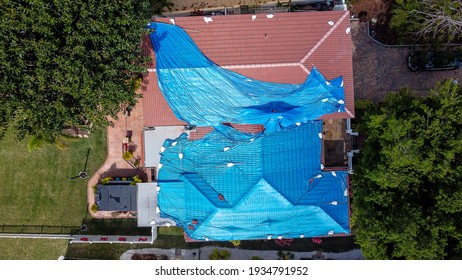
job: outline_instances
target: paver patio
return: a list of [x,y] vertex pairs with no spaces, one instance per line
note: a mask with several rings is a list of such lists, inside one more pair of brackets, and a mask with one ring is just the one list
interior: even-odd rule
[[412,51],[408,48],[392,48],[382,46],[373,41],[368,37],[366,25],[362,24],[357,21],[351,21],[353,46],[353,61],[354,79],[355,99],[369,99],[375,101],[383,100],[388,92],[397,91],[403,87],[408,87],[414,89],[417,94],[425,95],[430,89],[434,88],[437,82],[449,78],[458,79],[461,83],[462,73],[462,69],[447,71],[414,72],[408,69],[407,64],[407,56]]
[[[123,159],[122,144],[123,140],[127,135],[127,131],[132,131],[131,141],[135,148],[134,153],[134,157],[142,157],[142,135],[144,124],[143,115],[142,97],[131,111],[129,116],[124,116],[121,111],[118,115],[118,120],[113,120],[114,126],[107,127],[107,157],[103,165],[93,175],[88,182],[87,187],[89,213],[95,218],[114,218],[113,212],[109,211],[100,211],[93,213],[90,209],[91,205],[95,204],[95,196],[92,186],[97,185],[104,177],[132,177],[137,175],[145,181],[150,177],[142,168],[138,169],[134,169],[130,164]],[[131,213],[118,213],[117,218],[126,218],[133,217]]]

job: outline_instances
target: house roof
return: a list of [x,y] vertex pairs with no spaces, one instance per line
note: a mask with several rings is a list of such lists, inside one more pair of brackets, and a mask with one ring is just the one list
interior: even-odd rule
[[[220,66],[251,78],[271,82],[300,84],[304,81],[313,65],[328,79],[333,79],[339,76],[343,76],[345,96],[345,104],[348,112],[325,115],[322,119],[354,117],[354,105],[351,36],[350,31],[349,13],[344,11],[327,11],[325,12],[288,13],[276,13],[272,19],[268,18],[264,15],[258,15],[254,21],[250,15],[214,16],[212,22],[206,23],[203,17],[187,17],[175,18],[175,24],[183,28],[207,57]],[[185,123],[177,119],[165,100],[158,86],[154,61],[151,66],[148,78],[142,87],[144,116],[145,126],[181,125]],[[151,55],[155,60],[155,55],[152,49],[152,45],[145,42],[143,46],[145,53]],[[157,21],[170,23],[170,19],[161,18]]]
[[321,170],[320,156],[322,123],[318,121],[311,121],[298,126],[290,127],[271,134],[266,133],[249,135],[230,128],[228,132],[214,130],[197,141],[188,140],[185,134],[174,140],[169,139],[164,142],[158,183],[160,187],[158,197],[161,217],[173,219],[178,226],[182,226],[189,237],[196,240],[231,240],[264,239],[272,235],[287,238],[309,237],[333,234],[349,234],[348,201],[346,179],[347,171],[325,172]]

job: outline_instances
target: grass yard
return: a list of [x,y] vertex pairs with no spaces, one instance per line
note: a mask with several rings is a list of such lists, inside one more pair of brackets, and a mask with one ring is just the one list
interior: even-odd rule
[[201,244],[197,243],[185,243],[183,236],[173,235],[159,235],[156,241],[152,244],[79,244],[77,243],[69,244],[68,249],[65,255],[67,258],[74,259],[91,259],[114,260],[118,260],[124,252],[133,249],[155,248],[170,249],[175,248],[186,249],[199,248]]
[[10,239],[0,238],[0,259],[17,260],[57,260],[60,255],[65,255],[69,241],[67,240],[34,239]]
[[[27,148],[28,138],[19,142],[15,141],[10,130],[0,142],[0,156],[1,160],[0,169],[0,210],[2,214],[0,218],[0,230],[2,225],[79,226],[86,213],[86,180],[76,179],[72,180],[68,178],[78,175],[79,171],[83,169],[88,148],[91,148],[87,169],[90,176],[99,168],[106,158],[106,137],[105,130],[99,130],[92,133],[89,139],[65,139],[66,148],[60,149],[55,145],[46,145],[29,153]],[[59,255],[63,255],[67,248],[67,241],[43,240],[29,240],[0,239],[0,259],[56,259]]]

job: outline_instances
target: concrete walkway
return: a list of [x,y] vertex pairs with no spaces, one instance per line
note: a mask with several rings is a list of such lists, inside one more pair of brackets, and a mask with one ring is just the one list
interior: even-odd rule
[[[214,249],[225,250],[229,251],[231,254],[230,260],[249,260],[255,256],[259,257],[264,260],[278,260],[278,251],[268,251],[246,250],[234,248],[208,247],[204,247],[199,249],[190,250],[180,249],[182,250],[170,249],[158,249],[154,248],[133,250],[129,250],[122,254],[120,258],[122,260],[131,260],[132,255],[136,253],[141,254],[149,254],[164,255],[168,256],[170,260],[178,259],[183,260],[209,260],[209,256],[213,251]],[[316,251],[308,252],[292,252],[294,255],[294,260],[307,259],[311,259],[342,260],[363,260],[364,258],[360,249],[356,249],[351,251],[339,253],[332,253]],[[283,250],[284,253],[288,251]]]

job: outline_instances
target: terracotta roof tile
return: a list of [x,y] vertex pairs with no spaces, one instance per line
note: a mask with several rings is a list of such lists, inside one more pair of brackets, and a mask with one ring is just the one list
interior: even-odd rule
[[[194,17],[180,17],[174,19],[177,25],[183,27],[206,56],[219,65],[252,78],[267,81],[282,83],[302,83],[306,78],[308,69],[315,65],[327,79],[331,79],[341,75],[344,79],[345,95],[345,102],[349,111],[354,115],[354,102],[351,33],[347,33],[345,29],[350,26],[349,13],[344,11],[327,11],[321,12],[277,13],[271,20],[260,14],[254,22],[249,15],[213,16],[213,22],[207,24],[202,16]],[[171,125],[184,124],[175,117],[158,88],[155,72],[151,72],[148,77],[149,83],[143,91],[144,98],[145,126]],[[323,119],[352,117],[347,113],[338,113],[324,116]],[[144,44],[144,52],[153,56],[152,46]],[[169,18],[161,18],[157,21],[170,23]],[[300,66],[301,61],[305,67]]]
[[171,109],[168,104],[160,90],[157,83],[157,77],[155,72],[149,72],[147,78],[146,76],[141,86],[141,90],[143,97],[143,106],[145,127],[166,126],[181,125],[185,125],[186,123],[181,121],[176,117]]
[[241,131],[242,132],[251,133],[253,134],[262,132],[264,129],[263,125],[259,125],[239,124],[228,124],[230,125],[237,130]]
[[[270,19],[263,15],[257,15],[257,19],[253,22],[250,15],[214,16],[213,22],[206,24],[202,17],[183,17],[175,19],[177,25],[183,27],[206,56],[219,65],[252,64],[287,62],[298,62],[306,53],[309,48],[318,42],[320,37],[332,27],[326,22],[340,18],[343,12],[328,12],[328,17],[323,13],[312,12],[314,13],[277,13],[274,18]],[[169,23],[169,19],[160,20]]]
[[[346,32],[346,29],[350,27],[350,21],[347,15],[336,28],[332,32],[306,60],[304,64],[306,66],[315,65],[327,79],[332,79],[339,76],[343,76],[344,81],[345,99],[346,107],[354,114],[354,100],[353,77],[353,72],[351,34]],[[325,120],[331,116],[324,116]]]
[[213,128],[211,127],[197,127],[196,130],[190,133],[189,138],[191,140],[197,140],[203,138],[203,136],[204,136],[213,130]]

